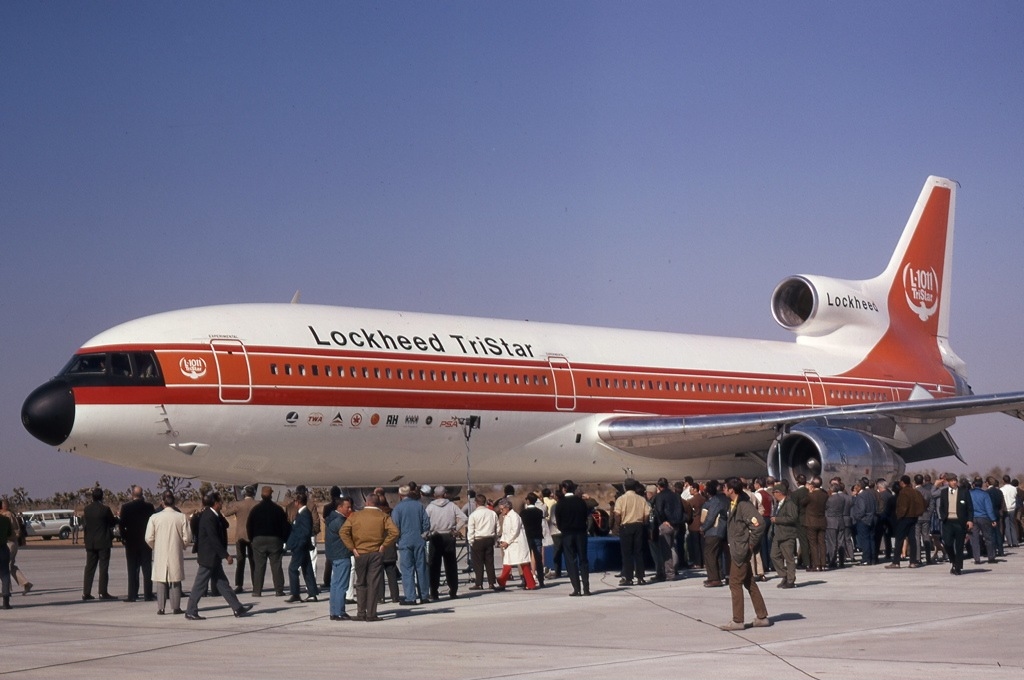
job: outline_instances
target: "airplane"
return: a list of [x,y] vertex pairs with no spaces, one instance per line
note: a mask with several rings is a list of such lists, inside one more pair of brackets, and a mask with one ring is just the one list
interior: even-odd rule
[[23,404],[22,421],[29,433],[58,450],[134,468],[224,483],[394,485],[416,480],[438,483],[542,483],[560,480],[618,482],[627,476],[642,480],[769,475],[795,483],[797,474],[852,479],[900,476],[908,463],[961,454],[947,430],[959,416],[1000,411],[1024,420],[1024,392],[975,396],[967,382],[966,367],[948,343],[956,181],[929,176],[887,267],[878,277],[860,281],[801,274],[782,279],[770,297],[774,320],[796,335],[794,343],[300,304],[234,304],[171,311],[123,323],[86,341],[57,376],[33,391]]

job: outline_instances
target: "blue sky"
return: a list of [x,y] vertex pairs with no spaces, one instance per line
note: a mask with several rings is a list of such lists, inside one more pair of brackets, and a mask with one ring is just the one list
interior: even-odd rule
[[[8,361],[0,397],[0,494],[20,485],[36,496],[99,482],[114,489],[157,477],[61,454],[32,439],[20,426],[20,402],[92,335],[125,320],[170,309],[229,302],[286,301],[299,289],[305,302],[782,339],[768,308],[773,285],[795,272],[865,279],[883,269],[927,174],[959,180],[951,345],[968,363],[976,392],[1024,389],[1021,365],[1024,196],[1024,6],[1020,3],[824,3],[532,2],[498,3],[37,2],[0,4],[0,342]],[[973,470],[1000,464],[1021,473],[1023,424],[1002,415],[961,420],[952,430]]]

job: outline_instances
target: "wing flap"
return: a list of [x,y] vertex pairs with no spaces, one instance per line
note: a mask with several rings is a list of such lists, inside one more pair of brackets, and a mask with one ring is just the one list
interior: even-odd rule
[[598,437],[608,445],[635,455],[661,459],[685,459],[766,451],[779,432],[796,423],[812,420],[825,421],[826,425],[862,431],[889,440],[886,431],[905,430],[915,425],[934,424],[951,425],[956,417],[987,413],[1001,412],[1024,420],[1024,392],[864,404],[843,407],[688,417],[672,416],[612,416],[601,421],[598,426]]

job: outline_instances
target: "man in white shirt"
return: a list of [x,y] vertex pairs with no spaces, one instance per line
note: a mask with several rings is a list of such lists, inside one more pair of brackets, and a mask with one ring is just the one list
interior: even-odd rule
[[1017,503],[1017,487],[1013,486],[1009,475],[1003,475],[1002,479],[1003,484],[1000,488],[1005,500],[1004,537],[1006,542],[1009,547],[1018,547],[1019,543],[1019,537],[1017,529],[1016,515]]
[[497,515],[488,505],[485,497],[478,494],[476,498],[476,507],[469,516],[467,522],[467,539],[471,550],[474,573],[474,584],[468,588],[472,590],[482,590],[484,570],[486,569],[488,581],[488,586],[493,590],[496,586],[494,563],[494,549],[497,532]]

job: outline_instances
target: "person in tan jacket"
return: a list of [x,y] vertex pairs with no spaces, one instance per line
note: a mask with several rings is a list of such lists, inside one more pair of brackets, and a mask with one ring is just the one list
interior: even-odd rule
[[377,494],[370,494],[365,500],[364,509],[352,514],[341,528],[340,537],[342,541],[353,553],[355,557],[357,620],[372,621],[382,620],[377,616],[377,594],[381,587],[383,572],[383,551],[398,540],[400,532],[390,516],[379,508],[380,500]]

